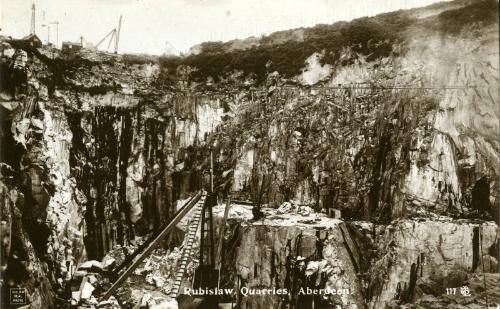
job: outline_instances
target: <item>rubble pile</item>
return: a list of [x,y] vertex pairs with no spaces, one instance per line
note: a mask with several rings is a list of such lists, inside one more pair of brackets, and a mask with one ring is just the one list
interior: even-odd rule
[[78,266],[78,269],[74,272],[70,282],[71,290],[71,305],[80,308],[157,308],[153,306],[162,304],[165,306],[173,301],[168,296],[170,292],[170,286],[175,276],[175,273],[180,255],[180,250],[176,247],[170,251],[162,249],[157,249],[148,257],[135,269],[133,277],[118,290],[117,298],[111,296],[106,302],[100,298],[106,290],[110,288],[110,278],[111,272],[117,264],[122,262],[126,256],[132,253],[138,247],[132,246],[127,247],[118,247],[107,254],[102,261],[90,260],[85,262]]
[[145,275],[146,282],[162,290],[167,294],[169,294],[169,286],[171,285],[174,278],[175,272],[178,266],[178,262],[181,252],[176,246],[171,252],[167,252],[164,250],[157,250],[149,257],[145,261],[143,266],[136,269],[134,274],[141,275]]
[[93,295],[95,290],[99,290],[103,288],[109,280],[102,276],[103,271],[110,269],[108,267],[106,270],[101,262],[94,260],[90,260],[81,264],[73,275],[70,285],[72,289],[71,294],[71,305],[76,307],[77,306],[101,307],[105,306],[109,308],[120,308],[117,302],[114,298],[104,304],[100,304],[96,297]]

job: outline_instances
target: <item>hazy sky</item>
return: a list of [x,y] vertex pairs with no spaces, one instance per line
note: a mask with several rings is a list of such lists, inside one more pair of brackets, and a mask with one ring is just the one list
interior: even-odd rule
[[[29,34],[32,2],[36,4],[36,33],[45,42],[47,38],[47,28],[41,25],[59,21],[59,45],[64,41],[78,41],[80,36],[95,44],[117,25],[120,14],[124,14],[120,39],[119,52],[129,52],[159,54],[164,53],[167,41],[178,50],[185,52],[192,46],[204,41],[225,41],[237,38],[244,38],[304,26],[312,26],[319,23],[332,23],[339,20],[349,20],[359,17],[378,13],[427,5],[438,1],[432,0],[210,0],[22,0],[0,0],[1,6],[0,34],[20,37]],[[56,43],[56,25],[50,25],[50,41]],[[107,41],[100,47],[107,48]]]

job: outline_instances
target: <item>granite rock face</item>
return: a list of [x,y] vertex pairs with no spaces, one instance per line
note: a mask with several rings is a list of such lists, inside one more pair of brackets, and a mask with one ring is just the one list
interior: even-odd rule
[[[387,222],[421,209],[437,213],[461,212],[485,210],[498,219],[498,130],[497,58],[493,52],[499,35],[490,28],[477,41],[466,35],[455,40],[431,37],[423,41],[417,39],[406,54],[398,56],[396,45],[392,56],[369,62],[363,56],[345,52],[347,57],[353,57],[354,64],[339,66],[327,84],[310,89],[274,86],[267,92],[258,92],[240,98],[238,104],[243,111],[224,124],[224,129],[217,136],[225,166],[222,170],[234,170],[232,189],[275,206],[292,199],[324,208],[333,207],[343,210],[346,217],[382,220]],[[368,87],[337,88],[345,84],[410,85],[397,89],[382,90]]]
[[[78,264],[88,259],[100,259],[116,245],[129,245],[136,236],[145,236],[169,219],[176,210],[176,201],[201,187],[200,167],[192,165],[202,152],[198,147],[221,120],[223,109],[219,100],[201,95],[176,95],[166,91],[160,99],[165,103],[152,104],[144,100],[138,92],[152,86],[151,66],[138,66],[132,75],[118,61],[114,67],[101,60],[89,68],[83,65],[74,71],[61,73],[59,65],[36,53],[30,55],[30,62],[18,63],[18,58],[3,58],[5,67],[17,63],[12,74],[25,74],[24,79],[15,86],[15,91],[4,91],[2,105],[2,148],[6,147],[2,165],[2,211],[7,219],[1,228],[7,242],[2,249],[4,268],[9,286],[26,286],[40,308],[55,306],[55,292],[62,293],[66,281],[70,279]],[[27,274],[36,272],[41,274],[30,278]]]
[[[299,307],[315,306],[339,305],[348,307],[352,305],[363,306],[363,292],[360,282],[356,276],[357,260],[350,257],[351,250],[358,250],[348,246],[345,237],[351,237],[344,234],[347,230],[343,221],[323,217],[314,223],[293,223],[294,217],[289,218],[273,219],[274,222],[267,221],[256,223],[242,223],[233,234],[239,236],[235,257],[235,261],[229,264],[234,266],[235,286],[240,287],[242,308],[253,308],[276,307],[294,304]],[[271,289],[271,296],[262,296],[266,289]],[[308,291],[316,291],[316,296],[310,295]],[[304,220],[299,214],[295,217]],[[279,295],[280,291],[285,295]]]
[[394,222],[387,226],[377,228],[376,243],[377,254],[370,272],[370,283],[369,290],[370,308],[382,308],[395,300],[399,300],[400,304],[412,303],[426,294],[437,296],[446,295],[446,289],[467,286],[464,282],[468,279],[468,274],[472,274],[476,271],[483,272],[481,263],[490,263],[489,256],[494,252],[498,240],[497,225],[491,222],[474,222],[463,220],[450,221],[449,218],[439,218],[432,220],[403,220]]
[[[243,289],[243,293],[238,293],[232,300],[245,308],[260,308],[294,304],[300,308],[313,305],[334,308],[336,304],[349,308],[398,308],[417,303],[427,308],[450,307],[459,304],[469,309],[484,305],[487,298],[491,305],[499,300],[497,257],[498,228],[495,223],[476,220],[454,220],[448,217],[419,218],[395,220],[389,225],[379,225],[364,221],[346,222],[318,214],[302,214],[293,208],[284,213],[273,209],[264,208],[266,220],[252,221],[251,207],[234,204],[230,209],[224,238],[221,285],[225,288]],[[219,206],[215,211],[216,222],[219,224],[225,206]],[[306,295],[300,293],[309,290],[331,294]],[[471,291],[470,295],[461,295],[460,291],[465,288]],[[446,289],[455,289],[458,295],[449,295]]]

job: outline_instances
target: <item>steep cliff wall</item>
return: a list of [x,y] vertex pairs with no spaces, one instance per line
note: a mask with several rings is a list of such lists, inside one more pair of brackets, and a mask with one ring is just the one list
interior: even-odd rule
[[[264,208],[266,219],[253,221],[251,207],[233,204],[229,211],[223,247],[221,287],[237,290],[232,300],[245,308],[267,308],[284,306],[309,307],[313,305],[323,308],[333,308],[337,305],[349,308],[399,308],[417,303],[427,308],[453,308],[459,304],[469,308],[481,305],[499,303],[500,290],[496,285],[500,279],[497,269],[498,233],[496,223],[479,220],[453,220],[448,217],[419,218],[395,220],[388,225],[379,225],[364,221],[346,222],[308,211],[304,206],[295,205],[283,212],[284,208],[274,209]],[[218,226],[223,215],[225,206],[215,207],[215,218]],[[461,294],[460,289],[466,287],[471,292],[467,295]],[[458,295],[449,295],[449,289],[456,289]]]
[[[360,281],[356,276],[359,261],[351,257],[351,249],[346,243],[345,237],[351,237],[343,232],[348,230],[342,221],[328,218],[321,218],[313,223],[305,224],[300,222],[313,219],[299,216],[282,218],[278,215],[269,220],[256,223],[244,223],[238,226],[232,231],[237,238],[235,260],[228,264],[234,267],[229,273],[234,276],[234,287],[239,288],[241,292],[239,299],[242,308],[267,308],[285,306],[295,306],[299,308],[306,308],[313,305],[321,307],[332,307],[339,305],[351,308],[353,304],[361,308],[364,303],[363,292]],[[266,294],[265,289],[277,291]],[[317,295],[313,295],[309,291],[315,290]],[[233,237],[229,242],[235,242]]]
[[[219,101],[203,95],[165,92],[160,95],[141,95],[139,91],[153,91],[151,75],[156,71],[150,66],[137,66],[130,70],[117,63],[82,61],[76,69],[69,60],[62,64],[34,51],[17,50],[24,58],[16,55],[13,48],[6,48],[12,57],[3,59],[2,65],[9,74],[25,74],[26,78],[3,92],[2,119],[2,176],[2,210],[7,218],[1,232],[8,235],[3,260],[7,287],[26,286],[33,296],[30,302],[55,306],[55,290],[65,298],[64,282],[71,277],[78,264],[87,259],[99,259],[116,245],[128,245],[137,235],[144,236],[169,219],[176,210],[176,200],[202,187],[204,166],[193,166],[200,156],[207,156],[203,144],[207,134],[217,126],[224,112]],[[34,276],[29,273],[41,273]]]
[[[396,221],[387,226],[379,227],[376,233],[377,244],[375,261],[370,272],[370,284],[368,291],[367,299],[371,300],[369,308],[384,308],[388,303],[399,304],[412,303],[426,294],[438,296],[446,295],[446,289],[467,286],[466,282],[470,273],[483,272],[482,263],[489,263],[489,255],[494,254],[497,240],[497,227],[493,222],[483,223],[478,223],[462,220],[451,222],[446,217],[441,219],[413,221],[409,220]],[[486,265],[486,272],[496,272],[496,266]],[[491,294],[497,293],[490,290]]]
[[[245,92],[235,97],[233,102],[242,112],[224,125],[222,132],[216,137],[221,149],[222,171],[233,170],[233,190],[247,192],[253,199],[276,205],[292,198],[314,204],[319,208],[333,207],[343,210],[346,218],[361,218],[385,221],[404,216],[420,208],[433,212],[466,214],[485,211],[498,220],[498,195],[498,115],[498,58],[494,52],[499,34],[490,28],[476,40],[465,34],[456,40],[436,37],[428,39],[424,45],[420,39],[406,53],[400,54],[400,46],[394,45],[392,56],[369,62],[364,57],[349,50],[343,52],[355,63],[338,67],[326,85],[308,89],[283,86],[270,86],[266,92]],[[479,192],[483,192],[486,200],[478,201]],[[395,89],[385,89],[382,85],[395,85]]]

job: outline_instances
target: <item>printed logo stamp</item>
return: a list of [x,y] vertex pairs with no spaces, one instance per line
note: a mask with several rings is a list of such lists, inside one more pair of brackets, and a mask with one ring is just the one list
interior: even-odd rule
[[11,289],[10,290],[10,304],[13,305],[26,305],[27,303],[27,293],[26,289],[22,288],[13,288]]

